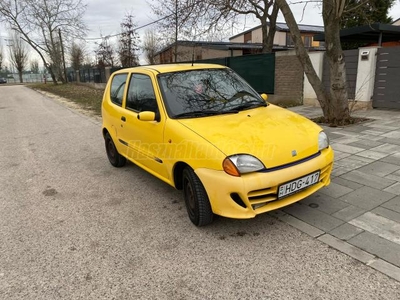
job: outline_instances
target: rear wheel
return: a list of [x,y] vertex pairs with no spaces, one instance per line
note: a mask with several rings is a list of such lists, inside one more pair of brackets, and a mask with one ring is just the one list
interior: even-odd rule
[[200,180],[191,168],[187,167],[183,171],[183,190],[185,202],[188,214],[190,219],[194,225],[199,226],[204,226],[210,224],[213,220],[213,214],[209,200],[206,192]]
[[107,134],[106,132],[105,139],[105,145],[107,156],[111,164],[115,167],[121,167],[125,165],[126,163],[126,158],[119,154],[111,137],[108,132]]

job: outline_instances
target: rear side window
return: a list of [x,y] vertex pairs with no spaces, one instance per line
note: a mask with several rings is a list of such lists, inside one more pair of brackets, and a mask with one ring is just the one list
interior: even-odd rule
[[127,74],[118,74],[113,77],[111,85],[111,93],[110,97],[112,102],[118,106],[122,106],[122,103],[126,84]]
[[126,108],[139,112],[144,111],[151,111],[156,113],[158,112],[158,108],[152,82],[149,76],[141,74],[132,74],[127,95]]

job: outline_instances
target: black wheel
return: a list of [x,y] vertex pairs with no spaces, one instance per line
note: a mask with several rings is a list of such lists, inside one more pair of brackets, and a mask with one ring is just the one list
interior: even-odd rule
[[188,214],[190,219],[194,225],[199,226],[204,226],[211,223],[213,220],[213,214],[207,194],[200,180],[197,176],[193,171],[193,170],[188,167],[183,170],[183,190],[185,202]]
[[126,163],[126,158],[119,154],[111,137],[108,132],[107,134],[106,132],[105,139],[105,145],[107,156],[111,164],[115,167],[121,167],[125,165]]

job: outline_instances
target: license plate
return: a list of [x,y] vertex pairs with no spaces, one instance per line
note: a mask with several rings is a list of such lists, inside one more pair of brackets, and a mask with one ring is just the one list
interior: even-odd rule
[[320,171],[319,171],[308,175],[292,181],[279,186],[278,191],[279,191],[278,196],[278,198],[282,198],[290,195],[300,191],[312,185],[316,184],[319,180],[320,175]]

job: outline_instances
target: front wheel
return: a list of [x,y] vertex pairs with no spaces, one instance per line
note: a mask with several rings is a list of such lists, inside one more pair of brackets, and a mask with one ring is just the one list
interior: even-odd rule
[[209,200],[206,192],[200,180],[191,168],[188,167],[183,170],[183,190],[185,202],[188,214],[190,219],[194,225],[199,226],[204,226],[210,224],[213,220],[213,214]]
[[109,133],[105,133],[105,145],[107,156],[111,164],[115,167],[121,167],[125,165],[126,163],[126,158],[119,154],[111,137]]

